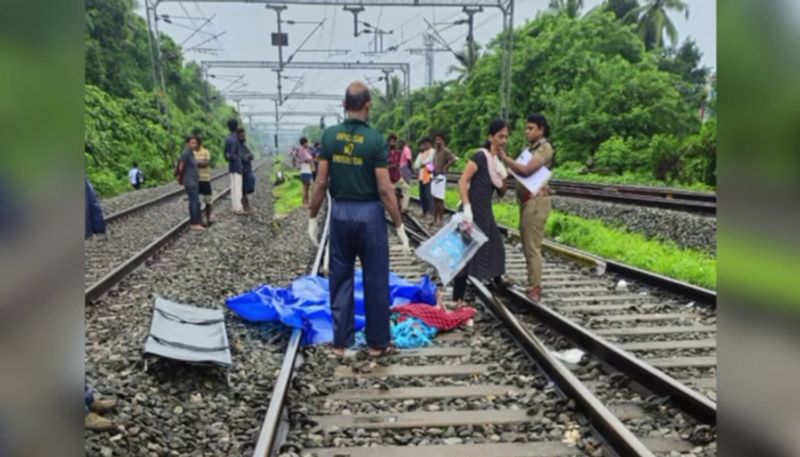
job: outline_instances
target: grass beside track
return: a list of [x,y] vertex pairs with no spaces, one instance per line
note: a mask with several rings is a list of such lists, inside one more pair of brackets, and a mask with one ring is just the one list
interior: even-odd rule
[[[616,227],[599,220],[583,218],[552,210],[546,225],[546,236],[558,242],[609,259],[614,260],[706,288],[716,289],[716,257],[702,251],[679,247],[673,242],[647,238],[641,234],[629,231],[620,225]],[[496,219],[499,223],[512,228],[519,228],[519,206],[514,203],[496,202],[492,207]],[[449,188],[445,198],[448,207],[455,208],[459,200],[457,189]],[[418,188],[412,188],[412,194],[418,197]]]
[[276,215],[285,215],[302,206],[302,198],[303,186],[298,173],[295,172],[285,173],[285,181],[281,184],[274,187],[272,192],[274,199],[274,210]]

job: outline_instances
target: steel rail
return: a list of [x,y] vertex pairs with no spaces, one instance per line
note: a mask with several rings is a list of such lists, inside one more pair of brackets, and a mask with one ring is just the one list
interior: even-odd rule
[[630,192],[609,191],[602,189],[596,189],[572,186],[564,186],[555,184],[550,187],[554,190],[554,195],[559,196],[565,196],[608,201],[618,203],[631,204],[702,213],[705,214],[716,214],[716,202],[712,201],[702,201],[694,199],[676,198],[638,194]]
[[594,189],[607,190],[637,194],[642,195],[652,195],[667,198],[671,198],[690,199],[702,201],[713,202],[717,202],[717,194],[713,192],[696,191],[684,189],[637,185],[593,183],[586,182],[562,180],[550,180],[551,185],[566,187],[578,187],[588,189]]
[[656,394],[669,396],[675,404],[700,422],[715,425],[717,410],[715,402],[631,354],[615,346],[609,342],[552,310],[530,300],[521,293],[508,287],[500,289],[501,295],[513,301],[516,306],[523,308],[541,322],[552,328],[575,344],[640,384]]
[[567,398],[574,400],[579,409],[585,414],[599,434],[620,457],[655,457],[652,452],[567,368],[553,357],[541,341],[520,323],[513,314],[503,304],[499,302],[480,280],[469,276],[469,281],[476,291],[482,303],[500,320],[518,343],[556,385]]
[[[85,289],[85,304],[90,304],[96,301],[117,285],[124,278],[156,253],[165,245],[176,238],[181,232],[189,226],[190,218],[187,217],[151,243],[105,275],[89,287]],[[221,192],[212,200],[214,204],[230,192],[230,186]],[[263,161],[254,166],[254,171],[266,162],[267,161]]]
[[[127,208],[121,210],[110,215],[105,218],[106,223],[110,223],[127,216],[133,213],[157,204],[161,202],[182,194],[186,191],[180,188],[173,191],[171,191]],[[229,174],[228,172],[223,172],[211,178],[212,182]]]
[[[303,335],[303,329],[295,328],[292,332],[286,349],[282,365],[274,386],[267,411],[261,426],[253,456],[258,457],[267,457],[278,454],[278,451],[288,432],[288,427],[283,426],[286,422],[285,407],[288,393],[291,389],[291,381],[293,377]],[[331,213],[331,198],[328,199],[326,221],[310,273],[313,276],[319,275],[322,269],[324,256],[328,243],[329,229]]]
[[[562,335],[591,354],[656,394],[669,396],[676,406],[702,423],[716,425],[716,403],[648,364],[546,307],[532,302],[519,292],[505,286],[500,291],[501,296],[512,299],[515,306],[533,314],[535,318]],[[582,406],[596,428],[608,443],[622,455],[641,455],[634,452],[641,451],[640,443],[618,419],[595,398],[585,398],[586,394],[594,397],[569,370],[553,358],[541,342],[518,322],[516,318],[480,280],[470,277],[469,281],[476,289],[481,300],[499,320],[506,324],[514,337],[552,379],[556,380],[563,392]],[[424,241],[429,235],[422,236],[409,231],[410,235],[418,242]],[[408,217],[416,226],[422,226],[414,217]],[[636,441],[629,441],[632,436]]]
[[[716,214],[716,193],[692,191],[680,189],[625,185],[590,183],[571,181],[552,180],[548,183],[555,196],[566,196],[591,199],[644,206],[656,207],[707,214]],[[457,182],[460,177],[460,173],[447,173],[447,180],[452,183]],[[512,176],[505,181],[509,186],[515,185],[516,181]]]
[[[630,354],[546,307],[533,302],[519,292],[504,286],[500,294],[512,300],[515,309],[523,309],[585,350],[656,394],[669,396],[678,407],[702,423],[716,424],[716,402],[686,386],[663,372]],[[559,249],[559,253],[571,257],[576,256],[578,260],[585,263],[588,259],[600,259],[592,255],[553,243]],[[506,235],[516,231],[498,224],[499,228]],[[420,226],[414,217],[408,217],[412,222]],[[609,267],[607,260],[597,264]],[[636,269],[642,274],[651,274],[645,271]],[[418,242],[425,241],[417,235]],[[659,280],[668,279],[658,275]],[[614,271],[613,262],[610,270]]]

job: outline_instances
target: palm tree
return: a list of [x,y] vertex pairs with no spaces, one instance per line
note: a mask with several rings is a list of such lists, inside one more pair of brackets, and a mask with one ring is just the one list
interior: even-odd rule
[[402,86],[400,78],[396,75],[392,75],[389,79],[387,83],[387,92],[385,98],[388,105],[393,105],[395,101],[401,97],[402,93]]
[[576,18],[580,15],[580,11],[583,7],[583,0],[550,0],[549,9],[560,15],[565,15],[571,18]]
[[689,12],[688,5],[682,0],[648,0],[646,3],[630,11],[625,18],[634,18],[638,24],[638,29],[639,33],[645,42],[647,49],[652,49],[662,47],[664,42],[663,37],[665,31],[673,47],[678,43],[678,35],[677,30],[667,14],[667,10],[671,10],[685,13],[685,16],[688,20]]
[[457,73],[457,81],[461,81],[467,78],[472,72],[477,61],[480,56],[480,45],[473,41],[471,45],[469,42],[465,44],[464,49],[454,53],[458,63],[457,65],[453,65],[448,68],[448,74]]
[[627,16],[630,11],[638,7],[638,0],[606,0],[602,7],[606,11],[610,11],[621,21],[626,24],[634,23],[636,18],[632,18]]

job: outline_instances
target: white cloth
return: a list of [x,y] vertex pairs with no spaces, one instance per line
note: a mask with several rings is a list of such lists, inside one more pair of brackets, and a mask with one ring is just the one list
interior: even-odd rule
[[232,210],[236,212],[244,212],[242,200],[243,192],[243,187],[242,174],[238,173],[230,173],[231,191],[230,193]]
[[137,180],[137,176],[140,172],[138,168],[134,168],[129,171],[129,177],[131,185],[136,184]]
[[440,174],[434,177],[432,181],[431,188],[431,193],[432,197],[442,200],[444,200],[446,192],[446,175]]
[[300,166],[300,173],[303,174],[310,174],[312,173],[311,166],[309,163],[302,163]]

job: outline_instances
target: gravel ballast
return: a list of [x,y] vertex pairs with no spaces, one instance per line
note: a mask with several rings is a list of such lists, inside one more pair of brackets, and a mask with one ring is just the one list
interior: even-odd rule
[[167,247],[154,259],[128,276],[121,285],[95,304],[86,307],[85,318],[86,340],[86,381],[103,397],[117,398],[117,410],[103,415],[115,423],[117,428],[109,433],[85,431],[85,450],[87,456],[201,456],[244,455],[254,446],[282,358],[286,332],[281,327],[248,325],[226,310],[227,331],[234,363],[229,387],[223,370],[211,367],[200,367],[152,359],[148,372],[144,371],[142,352],[156,295],[195,306],[224,308],[224,299],[264,283],[285,285],[306,271],[315,251],[305,234],[306,213],[298,210],[278,222],[273,219],[268,166],[258,171],[257,191],[251,198],[256,213],[250,216],[237,216],[231,213],[227,197],[218,207],[215,225],[201,233],[187,232]]

